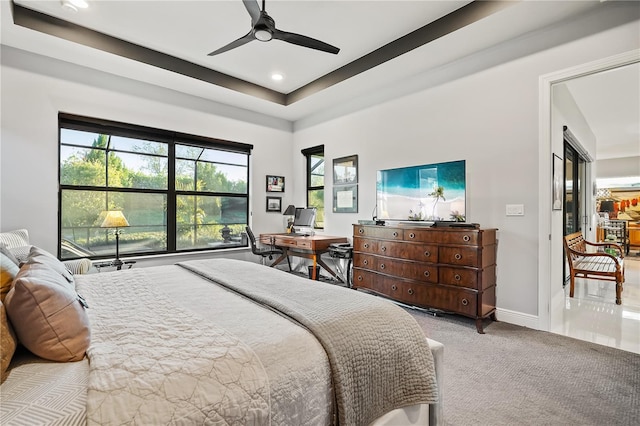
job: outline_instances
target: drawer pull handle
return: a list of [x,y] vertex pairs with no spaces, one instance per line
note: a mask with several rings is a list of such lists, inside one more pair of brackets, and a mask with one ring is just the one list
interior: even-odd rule
[[428,270],[424,272],[424,276],[427,277],[431,276],[430,275],[430,270],[429,272]]
[[357,278],[358,281],[362,281],[363,279],[363,278],[360,274]]
[[397,289],[397,287],[395,284],[391,286],[391,289],[394,291],[398,290]]
[[461,276],[458,274],[457,273],[454,277],[454,278],[456,281],[460,281],[461,280]]
[[366,258],[363,262],[364,265],[368,265],[368,263],[369,263],[367,259]]
[[384,247],[381,247],[382,252],[386,252],[387,249],[386,246],[382,246]]
[[384,270],[385,269],[385,265],[383,264],[381,264],[380,267],[380,269]]
[[367,243],[366,242],[363,246],[365,247],[363,248],[369,248],[369,244]]
[[456,253],[454,257],[456,260],[460,260],[462,257],[462,255],[458,253]]
[[392,235],[393,237],[397,237],[398,235],[398,234],[395,230]]
[[361,234],[365,233],[364,232],[364,229],[362,228],[361,228],[357,231]]
[[470,241],[470,237],[468,235],[464,235],[463,237],[463,241],[468,242]]
[[413,232],[409,234],[409,236],[411,239],[415,238],[415,232],[414,234]]
[[424,252],[425,257],[430,257],[430,250],[429,252],[428,250]]
[[414,293],[413,289],[408,289],[408,293],[409,295],[413,295]]
[[469,303],[467,299],[462,299],[461,303],[462,303],[463,306],[467,306]]

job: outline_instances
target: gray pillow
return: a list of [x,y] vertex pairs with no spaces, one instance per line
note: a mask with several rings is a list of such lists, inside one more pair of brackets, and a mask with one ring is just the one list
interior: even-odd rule
[[63,263],[54,256],[45,250],[35,246],[32,246],[29,253],[29,256],[26,261],[26,264],[43,264],[48,266],[59,273],[70,283],[74,283],[74,278],[70,271],[66,267]]
[[90,343],[89,320],[84,306],[75,290],[75,285],[69,282],[57,271],[42,263],[24,264],[15,279],[13,287],[8,294],[5,300],[6,311],[20,343],[36,355],[49,360],[61,362],[82,360]]

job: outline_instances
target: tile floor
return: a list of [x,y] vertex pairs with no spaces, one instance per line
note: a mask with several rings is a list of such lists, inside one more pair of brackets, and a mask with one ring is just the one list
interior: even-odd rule
[[565,302],[562,314],[564,320],[551,331],[555,333],[640,354],[640,255],[632,251],[625,259],[625,282],[622,294],[622,305],[615,305],[615,283],[605,281],[576,279],[574,298],[569,298],[569,284],[565,288]]

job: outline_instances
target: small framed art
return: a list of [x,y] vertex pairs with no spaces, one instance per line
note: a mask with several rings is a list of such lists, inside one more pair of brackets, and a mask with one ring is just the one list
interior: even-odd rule
[[563,197],[564,193],[563,180],[563,159],[557,155],[553,154],[553,172],[552,205],[552,210],[563,210]]
[[278,176],[266,175],[266,192],[284,192],[285,188],[285,180],[284,176]]
[[282,204],[282,197],[273,197],[267,196],[266,199],[266,211],[269,212],[281,212]]
[[333,160],[333,185],[353,184],[358,182],[358,155],[352,155],[350,156],[344,157]]
[[333,186],[333,211],[336,213],[358,213],[358,184],[353,185]]

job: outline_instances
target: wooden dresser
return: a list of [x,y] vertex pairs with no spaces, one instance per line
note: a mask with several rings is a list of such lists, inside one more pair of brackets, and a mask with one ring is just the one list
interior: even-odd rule
[[482,320],[488,316],[495,320],[496,292],[496,229],[446,228],[399,226],[354,225],[353,244],[353,288],[367,290],[407,304],[461,314],[476,319],[477,332],[483,334]]

